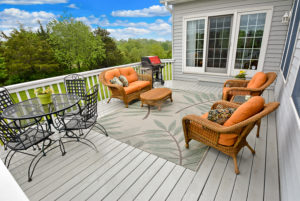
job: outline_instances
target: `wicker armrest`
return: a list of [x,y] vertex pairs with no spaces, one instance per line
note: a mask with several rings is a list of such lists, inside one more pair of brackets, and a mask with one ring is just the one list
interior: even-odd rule
[[231,95],[250,95],[254,92],[260,92],[263,90],[259,88],[245,88],[233,87],[229,89],[228,89],[227,93]]
[[228,80],[224,83],[224,87],[246,87],[250,80]]
[[215,109],[220,108],[218,109],[233,108],[237,108],[241,105],[232,102],[224,101],[219,101],[215,102],[212,106],[211,109]]
[[149,81],[151,82],[152,80],[152,76],[151,75],[143,74],[138,74],[138,80]]
[[209,120],[196,115],[188,115],[184,117],[183,117],[182,121],[184,122],[188,120],[189,121],[193,121],[212,131],[216,133],[223,134],[230,134],[234,133],[238,135],[240,134],[240,129],[244,127],[245,125],[243,122],[236,124],[232,126],[227,127],[211,121]]

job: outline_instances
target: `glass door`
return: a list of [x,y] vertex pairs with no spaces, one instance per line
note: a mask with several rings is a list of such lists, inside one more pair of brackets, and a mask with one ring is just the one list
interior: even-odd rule
[[232,20],[232,15],[228,15],[224,16],[208,17],[208,50],[207,59],[206,72],[225,73],[227,73],[228,63],[228,59],[230,43],[231,28]]
[[185,62],[187,69],[191,72],[204,72],[204,65],[205,61],[204,60],[205,50],[204,50],[206,42],[205,41],[206,34],[205,31],[205,19],[198,19],[196,20],[192,20],[187,22],[186,33],[186,49]]

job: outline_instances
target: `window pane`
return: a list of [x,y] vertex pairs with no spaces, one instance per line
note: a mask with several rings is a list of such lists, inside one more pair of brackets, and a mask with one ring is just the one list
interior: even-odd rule
[[262,41],[266,16],[266,13],[256,13],[258,14],[253,14],[241,15],[240,22],[239,33],[237,47],[236,57],[235,64],[236,62],[235,68],[238,69],[242,68],[243,69],[256,70],[257,68],[259,57]]
[[232,17],[231,15],[227,16],[209,17],[209,34],[208,48],[209,46],[208,54],[208,58],[207,67],[220,68],[226,68],[228,51],[229,45],[230,32]]
[[203,18],[202,20],[198,20],[188,21],[187,24],[187,30],[186,55],[186,66],[197,67],[202,67],[203,65],[203,51],[204,35],[205,21]]
[[299,119],[300,117],[300,69],[298,69],[297,77],[296,79],[296,83],[295,83],[292,95],[292,98],[294,102],[296,109],[298,113]]

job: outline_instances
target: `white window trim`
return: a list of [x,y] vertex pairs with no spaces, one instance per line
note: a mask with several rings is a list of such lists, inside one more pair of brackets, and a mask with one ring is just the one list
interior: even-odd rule
[[[294,100],[292,96],[296,83],[297,79],[297,76],[296,76],[294,81],[293,86],[289,93],[290,101],[291,101],[291,105],[293,109],[296,119],[297,119],[298,127],[300,130],[300,115],[299,115],[297,110],[296,107]],[[295,75],[298,75],[298,71],[300,71],[300,67],[298,67],[298,68],[295,73],[297,74]],[[299,28],[298,31],[300,30]],[[292,61],[291,64],[292,66]],[[292,67],[291,65],[290,67]]]
[[[273,6],[265,6],[265,7],[242,9],[231,10],[216,12],[209,12],[203,13],[196,15],[191,15],[183,17],[182,36],[183,37],[182,44],[182,72],[184,73],[209,74],[226,76],[237,74],[241,69],[234,70],[234,68],[236,53],[236,48],[239,29],[239,24],[240,18],[238,17],[242,14],[246,14],[262,12],[266,12],[266,19],[264,33],[262,43],[258,68],[257,70],[246,70],[248,76],[253,76],[257,72],[263,70],[263,66],[265,58],[271,26],[273,10]],[[205,72],[206,63],[207,45],[208,21],[208,17],[219,16],[222,15],[233,15],[231,31],[230,44],[229,50],[227,73],[219,73]],[[203,63],[204,63],[203,67],[186,67],[186,40],[187,22],[200,19],[206,19],[205,22],[205,39],[204,41],[205,47],[203,50]]]
[[[299,24],[298,29],[296,35],[296,40],[294,44],[293,45],[293,50],[291,58],[291,60],[286,78],[284,76],[284,68],[282,71],[281,66],[282,62],[286,63],[286,59],[285,61],[282,61],[284,55],[282,53],[282,56],[280,66],[280,72],[282,73],[280,73],[283,79],[285,86],[287,83],[290,72],[291,66],[293,62],[294,58],[294,54],[296,49],[297,43],[299,36],[300,29],[300,25]],[[293,26],[292,27],[291,33],[292,33],[295,27],[294,25],[296,21],[295,20],[293,24],[289,24],[289,26]],[[298,5],[300,2],[300,0],[299,0],[297,5],[294,6],[297,6],[295,12],[296,14],[298,10]],[[287,48],[289,49],[291,44],[291,42],[290,40]],[[285,40],[285,44],[287,41],[288,35],[287,35]]]
[[[183,58],[185,69],[184,73],[185,72],[190,73],[204,73],[204,66],[200,67],[192,67],[186,66],[186,42],[187,36],[186,31],[185,31],[184,35],[185,39],[182,47],[184,48]],[[194,19],[186,20],[184,24],[184,30],[186,30],[187,30],[187,23],[188,21],[197,20],[205,20],[205,24],[204,25],[205,29],[204,34],[203,53],[203,64],[207,63],[206,62],[206,58],[207,42],[206,38],[207,36],[207,24],[208,17],[199,17]]]

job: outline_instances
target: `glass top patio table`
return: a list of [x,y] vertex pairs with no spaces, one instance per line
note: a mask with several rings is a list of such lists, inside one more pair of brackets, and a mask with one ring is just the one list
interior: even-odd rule
[[29,119],[38,118],[55,114],[73,107],[74,106],[81,100],[77,95],[71,94],[52,94],[52,103],[46,104],[47,105],[42,105],[38,97],[21,102],[20,102],[10,106],[4,110],[2,114],[3,118],[12,120],[16,120]]

